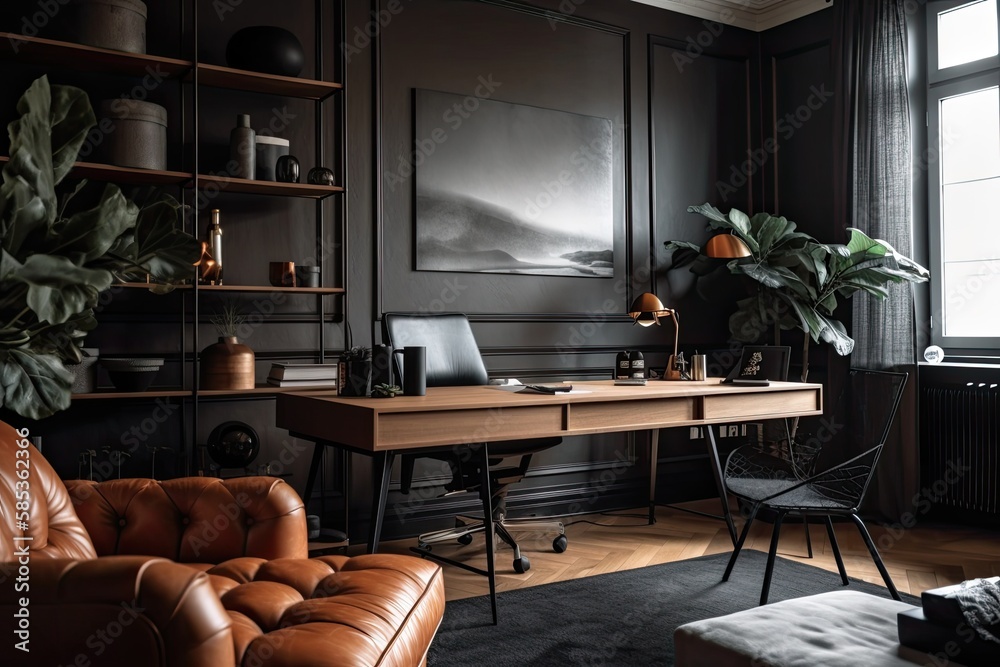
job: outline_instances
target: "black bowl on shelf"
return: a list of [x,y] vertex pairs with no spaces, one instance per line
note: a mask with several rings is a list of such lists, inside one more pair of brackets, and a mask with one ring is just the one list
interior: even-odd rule
[[110,379],[116,389],[126,392],[140,392],[145,391],[150,387],[158,372],[164,363],[164,359],[132,358],[101,358],[101,364],[107,371]]

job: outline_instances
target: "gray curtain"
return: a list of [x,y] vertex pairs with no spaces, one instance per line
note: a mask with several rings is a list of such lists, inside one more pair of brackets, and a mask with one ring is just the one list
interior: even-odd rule
[[[842,0],[840,9],[845,85],[844,116],[849,132],[844,143],[849,152],[844,164],[850,169],[843,189],[848,190],[847,223],[872,237],[885,240],[904,255],[912,256],[912,181],[911,134],[907,68],[907,42],[904,0],[882,0],[873,3]],[[919,484],[916,420],[915,311],[911,285],[890,285],[888,299],[882,300],[863,293],[853,298],[853,334],[856,344],[851,360],[851,366],[883,370],[902,370],[912,373],[893,433],[883,453],[874,487],[870,490],[870,503],[888,518],[896,519],[904,512],[912,509],[910,500]]]

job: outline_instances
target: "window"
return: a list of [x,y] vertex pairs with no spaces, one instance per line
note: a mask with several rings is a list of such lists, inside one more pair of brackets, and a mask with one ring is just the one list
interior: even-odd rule
[[1000,52],[998,0],[954,1],[928,3],[929,117],[929,144],[936,159],[929,162],[932,275],[931,283],[933,323],[932,340],[946,349],[1000,349]]

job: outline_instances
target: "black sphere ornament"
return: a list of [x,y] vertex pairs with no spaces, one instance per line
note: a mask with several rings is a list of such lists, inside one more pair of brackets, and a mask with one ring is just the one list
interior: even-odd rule
[[298,76],[305,64],[305,55],[300,40],[290,31],[274,26],[251,26],[237,31],[229,40],[226,51],[227,64],[234,68],[292,77]]
[[308,172],[307,179],[308,183],[316,185],[331,186],[335,185],[335,175],[331,169],[323,167],[315,167]]
[[275,170],[275,174],[277,181],[291,183],[298,183],[300,178],[300,162],[293,156],[289,155],[279,156],[276,162]]

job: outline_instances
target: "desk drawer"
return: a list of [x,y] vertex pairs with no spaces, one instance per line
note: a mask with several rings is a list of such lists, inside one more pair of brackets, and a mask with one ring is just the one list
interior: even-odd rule
[[809,388],[800,390],[752,393],[741,393],[722,395],[713,395],[704,397],[704,419],[713,422],[744,419],[755,420],[807,413],[818,413],[822,411],[821,393],[818,389]]
[[654,427],[674,425],[679,422],[689,422],[695,420],[695,399],[690,397],[678,397],[641,400],[620,401],[597,403],[575,403],[571,405],[569,415],[569,431],[592,432],[630,430],[641,430]]
[[379,416],[377,440],[380,444],[379,449],[385,449],[501,441],[511,439],[558,436],[563,433],[563,405],[547,405],[526,407],[413,412],[383,414]]

